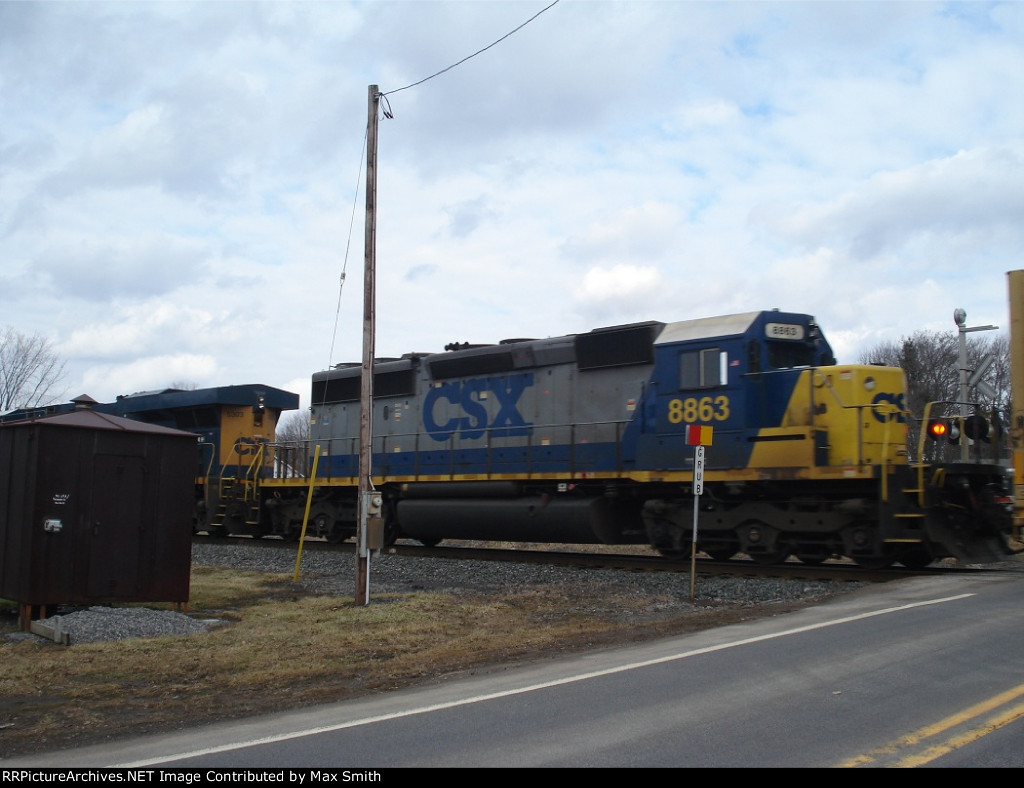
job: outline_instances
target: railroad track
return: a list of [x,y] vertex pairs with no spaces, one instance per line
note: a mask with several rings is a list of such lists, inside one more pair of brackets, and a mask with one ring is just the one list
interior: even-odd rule
[[[625,571],[690,573],[692,566],[698,575],[712,576],[765,577],[813,580],[886,582],[903,577],[926,575],[951,571],[951,567],[939,567],[916,570],[894,567],[882,570],[869,570],[849,562],[826,562],[815,566],[792,560],[779,564],[765,565],[740,557],[723,562],[700,556],[693,562],[689,559],[673,559],[662,556],[561,551],[448,547],[424,548],[413,546],[396,546],[388,551],[399,555],[424,556],[457,560],[481,560],[573,566],[583,568],[601,568]],[[955,571],[966,571],[958,566]]]
[[[811,565],[792,559],[780,564],[764,565],[742,557],[720,562],[699,555],[695,563],[688,559],[673,559],[662,556],[595,550],[519,548],[452,545],[443,544],[432,547],[401,541],[382,551],[390,555],[463,561],[472,560],[555,565],[640,572],[669,572],[689,574],[692,564],[699,576],[775,577],[782,579],[828,581],[887,582],[908,577],[927,576],[985,571],[980,566],[938,565],[921,569],[911,569],[895,566],[884,569],[867,569],[848,561],[829,560],[818,565]],[[298,550],[298,544],[274,538],[222,537],[197,536],[196,539],[207,543],[228,544],[244,543],[258,549]],[[332,543],[321,540],[305,540],[303,551],[312,550],[355,553],[355,546],[352,542]]]

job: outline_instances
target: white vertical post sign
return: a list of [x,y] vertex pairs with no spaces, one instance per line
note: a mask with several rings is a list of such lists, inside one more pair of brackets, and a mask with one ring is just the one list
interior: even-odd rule
[[697,552],[698,530],[699,497],[703,492],[704,458],[704,445],[696,445],[694,451],[693,511],[692,543],[691,548],[691,580],[690,597],[692,602],[695,596],[696,556]]

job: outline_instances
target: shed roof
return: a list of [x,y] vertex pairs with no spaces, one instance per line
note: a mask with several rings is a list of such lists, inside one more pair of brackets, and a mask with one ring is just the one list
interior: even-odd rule
[[65,413],[1,425],[5,427],[16,427],[20,425],[29,424],[103,430],[119,431],[130,433],[162,434],[195,437],[193,433],[103,413],[92,409],[84,408]]

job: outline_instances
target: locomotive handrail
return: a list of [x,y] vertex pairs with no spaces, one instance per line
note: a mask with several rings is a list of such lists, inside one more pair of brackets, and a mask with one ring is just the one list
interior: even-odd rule
[[[888,479],[889,475],[888,468],[890,463],[889,456],[889,450],[891,430],[891,426],[895,420],[891,418],[886,418],[884,422],[881,460],[882,464],[881,474],[881,497],[883,501],[888,502],[889,498]],[[891,409],[891,413],[899,414],[903,412],[892,403],[886,403]],[[883,403],[878,403],[872,407],[879,407]]]
[[247,489],[250,484],[254,487],[258,485],[258,480],[260,476],[260,471],[263,465],[265,444],[261,442],[257,444],[257,448],[252,460],[247,468],[245,476]]
[[310,440],[302,441],[289,440],[285,442],[269,444],[269,448],[273,450],[274,461],[271,471],[271,478],[279,479],[286,478],[308,478],[309,459],[311,455],[310,448],[312,444]]
[[209,460],[205,469],[205,476],[200,476],[197,481],[200,485],[202,489],[202,501],[203,515],[204,519],[209,516],[211,489],[210,480],[213,470],[216,458],[215,453],[215,445],[211,443],[205,443],[200,440],[200,452],[202,453],[204,447],[209,447]]
[[[925,491],[924,476],[925,468],[931,465],[924,462],[924,446],[927,439],[927,426],[930,422],[932,406],[936,404],[949,404],[939,401],[926,403],[923,414],[922,421],[922,428],[919,435],[916,471],[917,473],[917,489],[918,503],[923,508],[925,504]],[[937,477],[933,477],[934,484]]]
[[[614,446],[614,467],[607,470],[621,472],[623,453],[622,442],[627,420],[532,424],[525,448],[526,473],[529,478],[535,472],[533,450],[539,445],[532,442],[537,431],[552,430],[568,430],[570,456],[569,475],[586,472],[578,469],[577,445],[581,434],[589,428],[595,432],[602,427],[611,427],[611,441]],[[380,458],[372,472],[376,476],[387,476],[392,473],[388,461],[390,446],[399,445],[411,438],[412,476],[423,474],[421,440],[425,437],[419,431],[376,436],[373,455]],[[320,441],[321,453],[329,457],[341,448],[340,454],[355,456],[358,452],[358,437],[351,436]],[[288,478],[308,479],[310,474],[297,464],[282,460],[274,463],[270,476],[276,480]],[[498,428],[487,428],[485,432],[486,466],[485,473],[489,476],[496,473],[493,454],[496,439],[492,433]],[[286,457],[292,452],[304,449],[307,457],[312,447],[311,439],[299,442],[291,441],[284,444],[268,444]],[[456,454],[458,449],[450,447],[445,450],[447,454],[445,474],[452,478],[457,475]],[[320,479],[330,480],[335,478],[333,465],[329,462],[319,466]],[[357,478],[354,474],[345,474],[349,478]]]
[[[437,450],[444,453],[444,466],[424,467],[424,455],[429,453],[422,444],[428,438],[421,431],[411,431],[375,436],[373,476],[386,477],[394,475],[440,475],[455,478],[458,474],[458,453],[463,447],[449,446]],[[553,422],[532,424],[525,443],[508,447],[521,450],[527,479],[537,473],[535,450],[542,444],[536,442],[538,434],[547,431],[568,431],[568,438],[564,445],[568,452],[567,472],[571,477],[587,471],[579,467],[579,450],[588,437],[588,431],[596,434],[602,427],[610,429],[611,434],[606,434],[606,443],[615,449],[612,465],[602,470],[609,472],[623,472],[624,432],[630,421],[617,419],[585,422]],[[885,427],[881,443],[886,465],[892,464],[889,455],[894,442],[891,424],[901,415],[910,415],[890,402],[848,405],[820,369],[812,366],[810,427],[815,428],[817,421],[814,404],[817,399],[814,389],[825,387],[838,407],[857,412],[868,411],[880,414]],[[305,450],[307,457],[311,447],[310,440],[279,445],[284,458],[274,465],[273,478],[308,479],[308,462],[302,463],[286,461],[287,453]],[[327,456],[357,456],[359,438],[354,435],[320,441],[321,453]],[[495,438],[493,432],[504,428],[485,428],[481,449],[485,450],[484,473],[487,477],[500,472],[496,467],[496,452],[502,448],[501,438]],[[357,478],[356,472],[338,474],[339,467],[335,462],[320,463],[318,474],[321,479]],[[864,464],[864,447],[863,418],[856,419],[856,463]],[[393,446],[400,446],[410,462],[409,467],[397,467],[389,460]]]
[[240,483],[242,487],[242,500],[247,502],[255,500],[259,486],[260,472],[263,463],[265,443],[256,443],[256,450],[252,459],[246,466],[242,461],[242,454],[239,446],[235,446],[234,451],[239,455],[234,467],[245,470],[237,477],[231,477],[225,476],[223,467],[218,481],[219,497],[224,498],[225,485]]
[[[614,430],[613,441],[615,449],[614,471],[622,471],[622,433],[626,422],[618,420],[592,422],[533,424],[525,445],[526,476],[531,479],[535,471],[534,463],[535,459],[533,449],[542,444],[533,444],[534,435],[539,430],[569,430],[569,474],[574,476],[577,472],[576,461],[577,434],[581,427],[594,427],[611,426]],[[380,453],[381,461],[378,475],[386,477],[389,471],[387,459],[389,455],[388,449],[390,440],[398,443],[409,437],[413,439],[412,453],[414,460],[412,475],[419,475],[421,468],[420,464],[422,455],[420,442],[424,435],[418,431],[380,436]],[[496,473],[493,452],[495,448],[493,431],[504,428],[487,428],[485,432],[484,448],[486,452],[485,473],[488,477]],[[456,449],[450,447],[447,451],[447,464],[446,473],[451,479],[457,476]],[[357,449],[356,439],[352,438],[351,454]]]

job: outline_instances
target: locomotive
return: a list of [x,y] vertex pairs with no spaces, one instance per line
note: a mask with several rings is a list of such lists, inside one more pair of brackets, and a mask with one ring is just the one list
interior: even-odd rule
[[[1012,478],[999,462],[925,462],[924,446],[907,446],[908,414],[901,368],[839,363],[813,315],[769,310],[664,323],[652,320],[545,339],[514,339],[486,345],[455,343],[438,353],[413,353],[373,362],[371,483],[380,500],[385,544],[406,537],[431,546],[445,539],[582,544],[647,544],[668,556],[686,557],[695,548],[721,561],[741,553],[760,563],[776,563],[793,556],[809,564],[843,556],[865,567],[922,566],[943,558],[985,563],[1006,555],[1012,526]],[[259,483],[259,533],[298,538],[300,532],[339,541],[357,534],[362,364],[341,364],[312,376],[309,455],[290,461],[279,446],[269,477]],[[697,468],[697,448],[686,441],[694,426],[711,439]],[[291,471],[314,465],[314,479]]]

